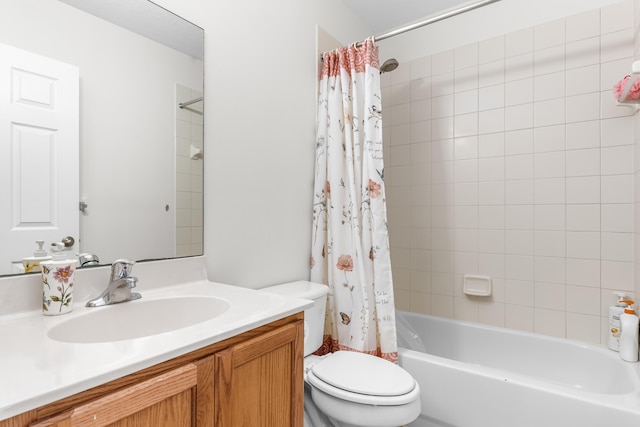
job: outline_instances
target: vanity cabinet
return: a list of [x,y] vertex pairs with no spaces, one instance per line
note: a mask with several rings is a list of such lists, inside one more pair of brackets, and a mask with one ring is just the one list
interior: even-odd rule
[[301,322],[295,322],[239,343],[217,352],[210,357],[196,362],[198,368],[197,427],[278,427],[282,426],[303,427],[303,326]]
[[257,426],[297,426],[302,427],[303,411],[303,349],[302,340],[297,341],[302,325],[290,325],[223,350],[215,355],[215,427]]
[[0,422],[0,427],[67,427],[78,426],[157,427],[303,427],[303,314],[299,313],[280,320],[102,385]]

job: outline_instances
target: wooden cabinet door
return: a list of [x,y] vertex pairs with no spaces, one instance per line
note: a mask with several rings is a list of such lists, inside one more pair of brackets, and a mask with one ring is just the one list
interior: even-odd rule
[[302,322],[298,321],[281,327],[218,352],[215,356],[216,371],[215,378],[215,427],[303,427],[303,329]]
[[178,368],[79,406],[69,411],[45,420],[34,423],[31,427],[82,427],[86,426],[99,427],[107,426],[120,427],[195,427],[196,401],[197,369],[194,364],[189,364]]

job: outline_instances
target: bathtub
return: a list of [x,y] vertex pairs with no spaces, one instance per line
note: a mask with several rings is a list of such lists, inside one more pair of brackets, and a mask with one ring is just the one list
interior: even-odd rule
[[399,364],[411,374],[421,386],[422,415],[408,427],[464,427],[549,427],[562,426],[601,427],[626,425],[640,426],[640,389],[639,364],[621,361],[617,353],[605,348],[574,341],[430,316],[397,311],[397,324],[399,355]]

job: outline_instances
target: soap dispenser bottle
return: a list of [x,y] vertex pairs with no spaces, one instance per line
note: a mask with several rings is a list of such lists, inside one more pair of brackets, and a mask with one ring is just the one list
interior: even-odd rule
[[73,291],[75,272],[78,261],[69,257],[69,253],[64,250],[64,243],[55,243],[52,259],[41,263],[41,270],[43,286],[43,315],[58,315],[67,313],[72,311]]
[[624,309],[624,313],[620,315],[621,327],[619,354],[622,359],[629,362],[638,362],[639,326],[639,319],[634,310],[633,305],[633,301],[625,300],[628,305],[628,307]]
[[619,346],[621,326],[620,317],[627,305],[625,301],[627,295],[623,292],[613,292],[618,297],[617,302],[613,305],[609,307],[609,319],[608,342],[608,347],[612,350],[619,351]]
[[22,259],[22,263],[24,268],[25,273],[34,272],[40,272],[41,270],[40,263],[46,261],[51,260],[52,258],[43,247],[44,243],[44,240],[37,240],[36,243],[38,245],[38,249],[34,253],[32,257],[26,257]]

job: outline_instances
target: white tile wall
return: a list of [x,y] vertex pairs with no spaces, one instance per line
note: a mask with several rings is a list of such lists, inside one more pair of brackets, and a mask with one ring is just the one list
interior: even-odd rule
[[[635,148],[640,142],[640,121],[632,108],[616,106],[610,87],[628,72],[635,52],[640,52],[637,22],[632,17],[640,11],[640,0],[627,0],[607,7],[528,28],[415,60],[383,78],[384,110],[390,112],[384,123],[389,215],[393,265],[398,308],[600,343],[606,335],[606,308],[615,300],[611,291],[621,289],[640,295],[633,268],[640,258],[634,249],[640,241],[639,186],[634,186],[634,179],[640,181],[640,162]],[[466,273],[488,274],[493,277],[494,293],[489,298],[468,297],[462,293],[462,275]]]

